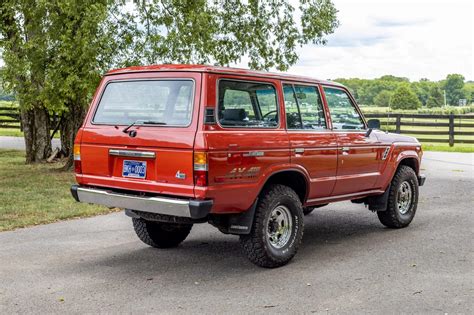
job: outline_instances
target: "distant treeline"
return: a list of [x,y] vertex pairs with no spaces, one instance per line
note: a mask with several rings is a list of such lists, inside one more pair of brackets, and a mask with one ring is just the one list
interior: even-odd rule
[[445,80],[437,81],[431,81],[427,79],[421,79],[420,81],[410,82],[408,78],[385,75],[377,79],[361,79],[355,78],[347,79],[341,78],[333,80],[347,86],[351,91],[359,104],[378,106],[389,106],[395,109],[415,109],[423,106],[430,107],[442,107],[445,103],[445,93],[446,95],[446,104],[454,106],[463,105],[465,101],[467,106],[474,101],[474,81],[469,81],[465,82],[465,78],[459,74],[448,74]]

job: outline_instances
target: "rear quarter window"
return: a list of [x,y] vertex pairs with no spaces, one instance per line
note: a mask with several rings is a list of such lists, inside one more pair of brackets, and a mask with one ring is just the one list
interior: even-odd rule
[[111,82],[107,84],[98,105],[94,116],[92,122],[96,124],[103,124],[126,125],[139,121],[151,121],[158,122],[162,125],[181,126],[187,126],[191,123],[193,102],[194,84],[193,80],[186,80],[152,80]]
[[245,81],[220,80],[218,91],[218,117],[220,125],[227,127],[267,128],[277,128],[279,120],[279,114],[276,90],[274,86],[268,83]]

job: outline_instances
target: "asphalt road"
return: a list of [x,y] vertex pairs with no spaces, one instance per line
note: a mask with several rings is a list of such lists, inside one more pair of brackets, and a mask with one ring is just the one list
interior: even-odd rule
[[[0,136],[0,148],[5,149],[25,150],[25,142],[23,137],[5,136]],[[61,147],[60,140],[56,138],[55,137],[52,141],[52,145],[53,149],[57,147],[59,148]]]
[[268,270],[255,267],[241,254],[237,237],[223,235],[209,225],[196,225],[188,239],[177,249],[155,250],[139,242],[132,229],[130,219],[120,213],[0,233],[0,313],[267,313],[431,313],[473,313],[474,273],[473,254],[474,154],[426,153],[423,166],[428,180],[422,189],[417,216],[408,228],[400,230],[385,229],[378,221],[377,216],[360,206],[345,202],[324,207],[306,218],[303,243],[295,259],[283,268]]

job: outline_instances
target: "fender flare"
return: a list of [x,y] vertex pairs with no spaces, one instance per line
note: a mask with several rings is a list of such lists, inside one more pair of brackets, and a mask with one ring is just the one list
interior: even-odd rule
[[280,167],[276,168],[262,176],[262,180],[259,183],[259,187],[257,197],[258,198],[266,185],[272,177],[278,174],[285,172],[294,172],[298,173],[303,176],[305,183],[306,187],[305,191],[305,195],[303,199],[303,204],[307,199],[309,194],[310,186],[310,177],[308,171],[303,167],[298,165],[290,164],[285,164]]

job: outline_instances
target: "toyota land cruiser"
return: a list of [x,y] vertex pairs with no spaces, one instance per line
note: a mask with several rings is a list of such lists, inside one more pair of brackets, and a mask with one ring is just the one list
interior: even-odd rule
[[239,235],[244,252],[253,263],[263,267],[277,267],[288,263],[296,253],[303,235],[304,217],[314,209],[333,202],[348,200],[365,205],[376,213],[381,223],[390,228],[403,228],[411,223],[417,208],[419,188],[426,178],[420,174],[421,146],[415,138],[379,131],[380,121],[374,120],[366,121],[349,91],[341,84],[296,76],[229,68],[195,65],[160,65],[113,70],[106,74],[99,86],[74,145],[75,172],[78,185],[73,185],[70,190],[77,201],[121,208],[132,218],[134,228],[140,240],[153,247],[165,248],[178,246],[189,234],[194,223],[208,222],[224,233]]

